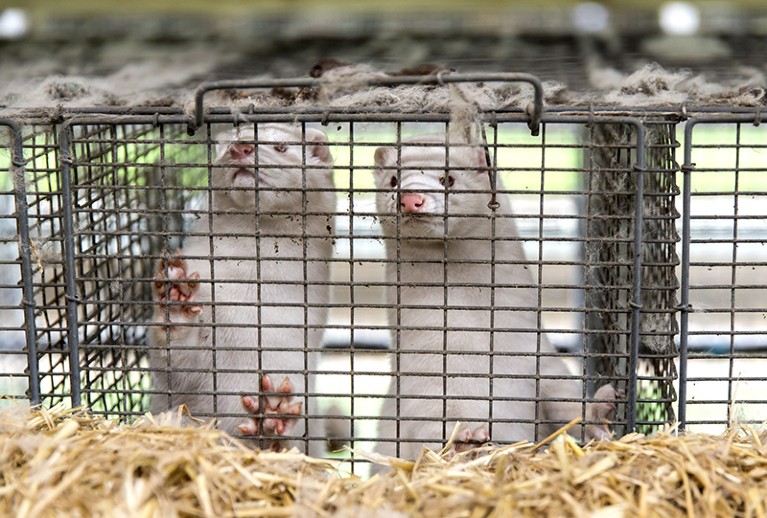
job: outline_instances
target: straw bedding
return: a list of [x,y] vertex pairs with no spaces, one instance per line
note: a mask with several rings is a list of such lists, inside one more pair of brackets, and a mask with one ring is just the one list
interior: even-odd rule
[[521,443],[501,448],[485,447],[452,457],[446,453],[425,452],[416,463],[391,460],[394,470],[365,480],[339,472],[333,462],[308,458],[299,453],[254,451],[210,426],[183,427],[148,416],[129,426],[60,408],[37,411],[15,408],[0,411],[0,516],[34,517],[41,516],[217,516],[422,516],[426,517],[541,516],[662,516],[767,516],[767,435],[744,425],[721,436],[660,434],[650,438],[634,435],[581,448],[565,435],[544,444]]

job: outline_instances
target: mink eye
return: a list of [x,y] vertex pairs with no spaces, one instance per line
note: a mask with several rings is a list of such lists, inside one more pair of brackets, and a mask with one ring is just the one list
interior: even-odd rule
[[[453,186],[455,181],[453,176],[449,175],[448,174],[447,181],[447,187],[451,187]],[[439,179],[440,184],[445,185],[446,185],[445,178],[446,177],[442,176]]]
[[285,153],[287,150],[287,145],[283,143],[281,143],[273,146],[276,152],[277,151],[279,153]]
[[396,175],[394,176],[392,176],[390,182],[391,187],[395,187],[398,185],[398,181]]

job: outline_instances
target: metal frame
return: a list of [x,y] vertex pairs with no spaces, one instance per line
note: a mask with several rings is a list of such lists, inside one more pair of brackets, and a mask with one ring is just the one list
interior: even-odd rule
[[[529,120],[528,125],[533,136],[537,136],[539,131],[539,125],[543,111],[543,88],[539,79],[533,75],[521,73],[502,73],[490,74],[484,73],[464,74],[438,73],[431,76],[409,76],[391,77],[371,79],[366,81],[367,86],[429,85],[442,85],[452,83],[487,82],[523,82],[532,85],[534,89],[534,98],[531,106],[528,110]],[[281,87],[293,87],[314,88],[322,86],[324,81],[317,79],[277,79],[256,81],[248,80],[236,80],[209,82],[198,87],[195,96],[195,107],[194,114],[189,122],[188,129],[190,136],[203,124],[205,115],[204,104],[204,97],[207,92],[218,90],[239,89],[257,89]],[[251,113],[253,109],[251,104]]]
[[[190,135],[207,125],[220,123],[251,124],[280,121],[305,123],[406,122],[449,122],[449,113],[396,113],[384,110],[333,110],[259,109],[251,105],[236,114],[225,108],[205,108],[204,97],[210,90],[268,88],[279,86],[316,87],[323,83],[319,80],[294,80],[222,81],[202,84],[196,91],[194,113],[190,116],[175,108],[137,108],[73,109],[55,116],[57,121],[63,121],[59,130],[59,158],[61,174],[64,258],[66,285],[67,353],[70,359],[71,405],[78,406],[82,401],[79,361],[71,361],[79,357],[78,314],[78,296],[73,273],[76,268],[72,180],[72,126],[94,124],[128,125],[138,124],[162,127],[167,124],[186,125]],[[516,109],[502,109],[482,115],[485,123],[527,123],[533,135],[537,135],[541,124],[574,124],[579,125],[610,124],[631,126],[636,136],[633,171],[637,178],[637,199],[643,199],[643,179],[646,172],[645,154],[646,142],[645,119],[660,118],[671,123],[687,120],[685,130],[682,205],[682,262],[679,312],[680,324],[678,421],[681,429],[687,425],[687,388],[689,349],[688,345],[690,302],[690,221],[691,175],[696,169],[691,160],[694,128],[705,123],[760,123],[760,111],[734,107],[725,113],[718,107],[691,109],[646,109],[640,114],[606,108],[553,108],[543,113],[541,84],[536,77],[525,74],[446,74],[426,77],[403,77],[372,81],[369,85],[390,86],[408,84],[440,84],[483,81],[525,82],[533,86],[534,98],[527,113]],[[9,127],[12,143],[14,183],[19,231],[22,283],[29,363],[30,401],[36,404],[41,402],[37,356],[34,291],[26,189],[23,180],[25,169],[21,130],[14,121],[2,119],[0,125]],[[638,369],[641,338],[640,317],[642,310],[642,256],[644,212],[642,203],[637,203],[633,217],[633,253],[631,260],[634,276],[632,284],[629,372],[626,399],[626,433],[636,430]]]
[[[71,170],[72,162],[70,136],[72,125],[102,124],[106,123],[118,125],[137,124],[180,124],[186,122],[185,118],[171,115],[139,116],[125,116],[119,117],[98,115],[94,116],[83,115],[70,119],[62,125],[59,134],[62,175],[62,184],[64,227],[64,257],[66,270],[75,271],[73,218],[72,209],[74,202],[71,187]],[[644,147],[644,128],[640,119],[621,116],[609,117],[544,115],[539,122],[559,124],[624,124],[632,126],[637,134],[636,149],[637,162],[633,168],[641,180],[644,170],[644,155],[641,151]],[[639,335],[638,316],[641,310],[641,279],[638,275],[634,280],[634,301],[631,308],[632,314],[630,372],[627,399],[627,431],[633,431],[635,427],[636,391]],[[300,122],[333,122],[376,121],[380,120],[421,122],[425,120],[433,122],[448,122],[449,115],[415,115],[405,116],[389,114],[307,114],[297,117]],[[71,359],[79,355],[77,306],[79,302],[73,276],[68,274],[66,284],[67,298],[68,346]],[[82,403],[79,384],[80,368],[76,361],[70,364],[70,381],[73,387],[71,397],[72,405],[77,406]],[[295,116],[288,117],[263,114],[251,114],[238,117],[241,124],[284,119],[295,120]],[[637,204],[634,224],[635,228],[634,246],[637,250],[641,245],[641,231],[643,220],[642,204]],[[487,117],[495,123],[506,122],[523,122],[526,117],[518,115],[492,114]],[[635,253],[633,257],[633,271],[641,271],[641,254]],[[208,117],[208,122],[230,122],[231,116]],[[641,190],[637,196],[642,197]]]
[[679,309],[680,313],[680,336],[679,357],[678,424],[681,431],[687,427],[687,398],[689,347],[689,315],[693,310],[690,304],[690,254],[691,236],[690,232],[691,222],[691,175],[696,169],[696,164],[692,162],[693,138],[695,128],[703,124],[714,124],[723,123],[728,124],[739,123],[752,124],[759,127],[762,117],[761,110],[757,108],[750,113],[736,115],[732,114],[700,115],[694,116],[687,121],[685,127],[685,137],[683,155],[684,162],[680,168],[683,174],[682,255],[680,301]]
[[24,310],[29,380],[29,399],[32,405],[37,405],[41,403],[41,397],[39,387],[39,372],[37,360],[37,350],[35,324],[35,310],[32,268],[31,264],[32,250],[29,229],[25,176],[25,170],[26,162],[24,158],[21,129],[14,121],[6,119],[0,119],[0,126],[5,126],[9,129],[11,136],[12,167],[10,172],[13,176],[13,183],[15,194],[16,215],[18,223],[17,227],[19,235],[19,255],[21,262],[22,302]]

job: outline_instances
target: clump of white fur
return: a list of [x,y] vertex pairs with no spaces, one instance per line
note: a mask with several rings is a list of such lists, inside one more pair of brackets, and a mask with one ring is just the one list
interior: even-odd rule
[[[739,68],[733,79],[725,83],[708,81],[704,76],[684,69],[668,70],[655,63],[651,63],[627,75],[610,68],[595,68],[590,71],[589,79],[597,90],[606,91],[600,100],[609,104],[631,107],[642,106],[646,107],[676,105],[684,103],[697,104],[711,104],[724,103],[746,106],[755,106],[764,104],[767,79],[763,71],[753,68]],[[592,101],[596,100],[592,93],[581,97],[576,96],[571,100],[577,103],[587,100]]]
[[[196,78],[209,74],[213,68],[222,64],[222,59],[219,53],[192,45],[188,50],[167,55],[160,53],[138,62],[131,62],[107,74],[95,76],[76,74],[65,75],[47,71],[60,69],[60,65],[44,62],[31,66],[26,62],[24,67],[7,64],[8,70],[2,70],[10,80],[0,83],[0,105],[13,109],[51,109],[61,107],[145,106],[183,106],[193,98],[195,88],[188,85],[197,83]],[[126,59],[118,55],[115,59]]]
[[[249,104],[262,108],[283,107],[287,104],[296,108],[384,108],[391,111],[448,113],[456,110],[456,86],[460,89],[462,102],[476,110],[525,109],[533,96],[532,86],[522,83],[487,82],[455,85],[431,85],[369,86],[373,82],[390,77],[383,71],[367,65],[358,64],[339,67],[326,71],[311,96],[299,96],[293,103],[267,89],[219,92],[215,91],[206,96],[206,105],[233,108]],[[206,75],[216,60],[193,58],[191,52],[171,60],[151,59],[141,63],[130,63],[108,75],[97,77],[50,75],[43,80],[28,74],[17,76],[0,88],[0,104],[12,109],[117,106],[168,106],[189,107],[195,90],[189,86],[193,78]],[[547,105],[582,106],[589,104],[608,104],[627,107],[647,107],[686,104],[722,104],[756,106],[765,104],[767,84],[764,68],[736,68],[728,81],[714,81],[685,69],[665,69],[654,62],[633,71],[623,72],[607,67],[590,66],[587,75],[592,88],[577,92],[561,82],[543,81],[544,99]],[[252,77],[255,83],[269,76]]]

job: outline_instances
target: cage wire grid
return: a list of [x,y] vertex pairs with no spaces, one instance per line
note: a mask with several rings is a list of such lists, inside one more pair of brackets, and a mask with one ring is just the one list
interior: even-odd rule
[[[684,141],[682,225],[683,230],[681,253],[679,418],[681,423],[696,429],[715,430],[720,422],[763,422],[766,408],[762,387],[766,379],[761,370],[747,371],[743,367],[756,359],[764,359],[764,308],[765,294],[764,273],[765,217],[763,204],[766,188],[759,181],[764,178],[765,166],[759,160],[764,153],[766,138],[758,109],[753,115],[733,114],[700,116],[686,123]],[[707,175],[715,175],[727,172],[727,178],[713,186],[698,187]],[[689,397],[689,391],[697,386],[709,389],[704,397]],[[690,365],[707,365],[693,376],[689,374]],[[718,129],[714,142],[704,136]],[[715,376],[708,364],[718,364]],[[707,224],[709,232],[694,231]],[[718,391],[710,391],[712,385],[720,386]],[[731,130],[723,135],[722,128]],[[714,247],[718,253],[708,252]],[[726,369],[726,376],[718,375]]]
[[[502,111],[483,114],[488,150],[511,198],[538,300],[536,333],[552,337],[560,356],[573,363],[573,376],[586,382],[583,398],[606,380],[625,392],[612,428],[619,434],[632,430],[650,432],[678,418],[683,426],[722,425],[735,417],[755,423],[766,402],[760,397],[738,398],[738,383],[763,384],[765,377],[738,375],[740,364],[767,359],[759,342],[759,318],[764,318],[764,284],[757,279],[766,262],[753,251],[764,244],[764,189],[755,178],[766,168],[757,155],[766,147],[756,114],[694,114],[684,122],[677,113],[659,112],[634,117],[604,111],[573,115],[576,109],[544,113],[538,138],[529,136],[526,114]],[[335,248],[331,259],[329,321],[317,327],[325,331],[326,348],[304,345],[304,352],[345,358],[344,367],[315,367],[333,383],[347,376],[341,393],[322,387],[302,390],[307,399],[320,398],[342,407],[343,439],[374,440],[376,434],[362,424],[376,418],[368,403],[382,399],[370,386],[385,384],[390,373],[370,366],[369,359],[383,356],[384,350],[369,347],[384,343],[392,324],[379,315],[390,307],[381,291],[392,281],[380,278],[386,260],[381,254],[381,238],[373,223],[372,153],[376,146],[401,142],[404,135],[450,130],[450,117],[445,114],[405,114],[373,112],[253,113],[237,116],[213,109],[196,135],[187,135],[188,117],[174,112],[140,115],[80,113],[60,123],[37,123],[23,128],[4,120],[2,172],[15,181],[3,190],[14,198],[17,236],[4,241],[6,247],[20,245],[21,255],[2,264],[18,269],[20,282],[3,285],[23,300],[25,349],[4,348],[2,377],[7,395],[32,402],[86,404],[96,413],[129,420],[147,410],[152,389],[147,332],[153,324],[152,288],[159,260],[182,246],[190,231],[190,218],[211,216],[202,201],[215,167],[212,163],[217,129],[291,122],[302,128],[321,128],[328,134],[335,163]],[[697,320],[696,299],[724,290],[728,298],[704,309],[703,316],[727,315],[726,325],[705,328]],[[726,383],[726,396],[689,397],[696,384]],[[727,372],[691,376],[688,369],[699,362],[726,363]],[[712,199],[732,205],[726,215],[698,211],[695,201]],[[728,259],[708,260],[699,250],[712,243],[732,250]],[[724,147],[733,153],[707,167],[693,164],[697,154],[705,158]],[[696,275],[696,269],[729,270],[729,284]],[[730,237],[697,235],[696,220],[715,226]],[[733,176],[730,186],[707,186],[704,174]],[[679,179],[677,128],[684,123],[682,183]],[[702,346],[700,339],[727,337],[726,349]],[[725,128],[718,133],[701,132],[702,126]],[[747,267],[757,272],[751,278],[740,274]],[[395,366],[406,352],[394,350]],[[710,409],[705,418],[689,410]],[[445,426],[439,440],[444,441],[451,431]],[[5,312],[18,311],[15,304],[6,304]],[[394,383],[406,373],[394,371]],[[25,358],[23,375],[17,366]],[[537,353],[540,362],[550,353]]]

